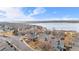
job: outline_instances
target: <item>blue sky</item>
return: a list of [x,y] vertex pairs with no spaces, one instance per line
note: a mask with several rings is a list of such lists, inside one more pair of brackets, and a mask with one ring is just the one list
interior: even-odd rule
[[[61,18],[65,17],[72,18],[79,18],[79,8],[74,7],[76,8],[63,7],[46,7],[41,10],[41,11],[45,10],[45,12],[44,13],[40,13],[36,15],[33,16],[34,18],[41,19],[54,18]],[[33,10],[37,9],[35,8],[32,7],[28,8],[23,8],[23,10],[21,11],[23,11],[25,15],[30,14],[32,11],[33,13]],[[30,11],[30,12],[27,11],[31,10]]]
[[5,7],[7,8],[3,7],[4,8],[0,7],[0,21],[36,21],[40,20],[41,21],[50,20],[48,21],[53,20],[79,20],[79,8],[77,7],[71,7],[73,8],[69,7]]

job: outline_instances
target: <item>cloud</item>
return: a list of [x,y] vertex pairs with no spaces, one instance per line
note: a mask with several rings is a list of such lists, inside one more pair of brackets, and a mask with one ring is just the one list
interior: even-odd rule
[[55,18],[53,17],[48,19],[44,19],[44,20],[48,21],[57,20],[61,20],[63,21],[66,20],[64,21],[68,20],[66,21],[71,20],[72,21],[79,20],[79,18],[69,17],[70,16],[66,16],[59,18]]
[[6,14],[5,16],[6,12],[2,10],[0,10],[0,18],[2,18],[6,17]]
[[62,18],[62,20],[79,20],[79,18]]
[[11,8],[0,8],[0,10],[5,11],[3,12],[7,12],[5,14],[7,18],[15,18],[22,17],[26,17],[21,13],[20,8],[13,8],[9,7]]
[[22,9],[21,11],[22,7],[0,7],[0,21],[35,21],[36,19],[35,20],[33,16],[36,15],[44,13],[46,10],[45,9],[40,7],[34,9],[34,11],[33,9],[31,13],[26,16],[25,14],[24,16]]
[[22,12],[20,7],[11,7],[13,8],[9,7],[10,8],[6,7],[8,8],[4,7],[0,7],[0,21],[29,21],[27,20],[32,21],[34,20],[33,17],[31,17],[25,16]]
[[44,8],[40,7],[36,8],[27,16],[33,17],[32,16],[45,13],[46,11]]
[[64,17],[59,19],[60,20],[73,20],[71,21],[75,20],[79,20],[79,18],[74,18],[68,17],[70,18]]

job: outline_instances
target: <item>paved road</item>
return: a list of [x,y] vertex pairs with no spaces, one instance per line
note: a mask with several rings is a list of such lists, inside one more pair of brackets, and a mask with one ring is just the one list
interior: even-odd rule
[[21,37],[13,36],[11,37],[0,37],[0,39],[6,40],[16,47],[19,51],[30,51],[33,50],[29,48],[29,47],[19,40],[20,38]]
[[0,51],[16,51],[14,47],[9,47],[11,46],[7,44],[9,43],[5,43],[7,42],[3,39],[5,38],[0,37]]

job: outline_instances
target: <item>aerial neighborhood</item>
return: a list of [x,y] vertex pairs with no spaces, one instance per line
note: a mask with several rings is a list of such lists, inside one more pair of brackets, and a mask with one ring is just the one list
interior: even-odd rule
[[75,43],[79,41],[79,36],[78,38],[79,33],[77,31],[69,30],[63,30],[51,29],[53,30],[48,29],[45,27],[36,25],[32,25],[20,23],[0,23],[0,51],[66,51],[79,50],[79,44],[77,43]]

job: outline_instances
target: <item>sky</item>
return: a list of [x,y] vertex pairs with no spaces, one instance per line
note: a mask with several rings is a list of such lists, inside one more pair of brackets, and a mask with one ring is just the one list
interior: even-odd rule
[[0,7],[0,21],[13,21],[11,22],[16,21],[45,21],[58,20],[79,20],[79,8],[77,7]]
[[[0,7],[0,22],[11,22],[26,21],[44,21],[59,20],[63,20],[61,21],[66,20],[79,20],[79,8],[77,7],[71,7],[73,8],[69,7]],[[67,29],[70,30],[68,29],[72,30],[71,29],[79,31],[79,26],[78,28],[79,24],[79,23],[75,24],[63,24],[61,23],[57,24],[59,23],[51,24],[43,24],[39,23],[41,24],[35,24],[37,25],[41,25],[45,27],[48,27],[49,29],[52,28],[63,29]]]

